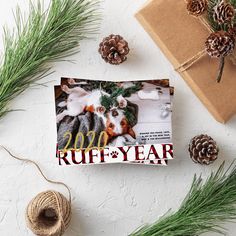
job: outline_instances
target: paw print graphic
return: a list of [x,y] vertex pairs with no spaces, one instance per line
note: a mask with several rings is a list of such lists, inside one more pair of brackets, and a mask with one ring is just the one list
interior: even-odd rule
[[117,151],[112,151],[111,156],[113,158],[117,158],[119,154]]

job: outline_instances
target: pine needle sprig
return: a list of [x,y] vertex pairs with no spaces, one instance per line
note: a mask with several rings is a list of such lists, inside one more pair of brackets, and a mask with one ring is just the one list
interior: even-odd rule
[[208,3],[208,10],[207,10],[208,12],[207,17],[210,24],[210,25],[215,32],[220,30],[221,29],[220,25],[216,22],[215,22],[213,17],[214,7],[217,5],[218,1],[219,0],[209,0]]
[[[236,0],[230,0],[231,3],[234,7],[236,11]],[[236,15],[234,18],[234,25],[236,25]]]
[[[219,0],[208,0],[208,11],[207,18],[209,22],[211,27],[215,32],[220,30],[224,30],[226,31],[228,30],[228,26],[227,25],[223,25],[223,26],[218,24],[218,23],[214,21],[213,15],[215,6],[219,3]],[[230,0],[230,2],[235,9],[236,9],[236,0]],[[235,15],[234,22],[236,22],[236,17]]]
[[190,190],[180,207],[176,212],[172,214],[168,213],[155,223],[149,226],[145,226],[130,235],[131,236],[193,236],[200,235],[207,232],[212,232],[222,234],[226,233],[224,227],[223,229],[222,223],[236,220],[236,167],[234,162],[229,169],[224,172],[224,162],[215,173],[211,173],[210,177],[204,183],[201,177],[198,178],[195,176]]
[[15,15],[16,27],[11,34],[7,27],[4,28],[4,53],[0,69],[0,118],[10,111],[9,104],[14,98],[27,89],[30,85],[48,74],[52,67],[51,63],[78,52],[79,48],[79,44],[81,40],[97,32],[100,20],[99,5],[99,1],[95,0],[52,0],[48,9],[44,10],[41,0],[37,0],[36,4],[30,3],[30,9],[29,16],[26,20],[18,6]]
[[[219,0],[208,0],[207,16],[206,17],[212,30],[215,32],[222,30],[228,32],[230,28],[235,27],[236,21],[236,16],[235,14],[234,18],[230,24],[227,23],[223,24],[219,24],[219,23],[215,21],[213,16],[215,11],[215,7],[220,3]],[[218,83],[221,81],[224,69],[225,63],[225,57],[220,57],[220,60],[218,72],[217,79],[216,79]],[[230,0],[229,2],[236,10],[236,0]],[[234,52],[233,54],[235,54]]]
[[236,9],[236,0],[230,0],[230,2]]

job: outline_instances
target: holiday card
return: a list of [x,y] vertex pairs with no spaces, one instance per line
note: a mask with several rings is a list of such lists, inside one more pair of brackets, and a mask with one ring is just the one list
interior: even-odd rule
[[60,86],[55,86],[55,97],[57,132],[57,156],[59,159],[59,164],[85,164],[118,163],[124,162],[131,163],[137,163],[163,165],[167,164],[166,160],[173,158],[173,153],[171,121],[172,110],[171,99],[174,90],[169,85],[169,80],[166,79],[162,80],[138,81],[122,82],[100,81],[66,78],[62,78]]

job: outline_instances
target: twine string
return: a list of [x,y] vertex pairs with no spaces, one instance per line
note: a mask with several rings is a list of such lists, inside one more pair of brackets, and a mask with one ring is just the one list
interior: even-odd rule
[[205,26],[207,30],[211,33],[214,32],[214,31],[207,20],[206,21],[206,17],[200,16],[198,18],[202,24],[203,25]]
[[[183,72],[187,70],[194,64],[198,61],[206,54],[206,50],[205,49],[201,51],[200,51],[196,54],[190,58],[188,59],[176,68],[175,69],[176,71],[181,73],[182,72]],[[213,31],[211,27],[205,17],[201,16],[199,17],[198,18],[202,24],[203,25],[206,27],[211,34]]]
[[178,67],[174,69],[179,72],[183,72],[190,68],[190,67],[198,61],[206,54],[206,50],[205,49],[199,52],[195,55],[184,62]]
[[[181,73],[182,72],[186,71],[188,69],[199,60],[203,57],[206,53],[205,49],[199,52],[195,55],[192,57],[188,59],[176,68],[175,69],[176,71]],[[211,33],[214,32],[214,31],[207,20],[206,17],[202,16],[199,16],[198,18],[202,25],[204,25],[207,30]],[[230,55],[232,61],[236,66],[236,56],[235,54],[231,54],[233,55]],[[189,0],[185,0],[186,4],[188,1]]]
[[55,192],[52,191],[52,192],[54,195],[57,203],[57,207],[59,212],[60,220],[63,225],[63,228],[65,228],[65,222],[63,218],[62,210],[61,210],[58,198]]
[[14,154],[10,153],[12,152],[4,146],[2,145],[0,145],[1,148],[3,149],[13,158],[20,161],[33,164],[38,170],[43,178],[48,182],[53,184],[65,186],[64,187],[67,189],[69,197],[69,201],[71,204],[71,192],[69,188],[65,183],[57,181],[50,180],[50,179],[46,177],[46,176],[43,172],[39,165],[34,161],[26,158],[22,158],[14,155]]
[[28,228],[32,230],[32,232],[36,235],[44,236],[48,235],[55,236],[63,235],[66,230],[69,226],[71,219],[72,214],[71,211],[71,205],[67,199],[60,193],[55,191],[50,190],[45,192],[39,193],[35,198],[30,201],[26,210],[26,221]]

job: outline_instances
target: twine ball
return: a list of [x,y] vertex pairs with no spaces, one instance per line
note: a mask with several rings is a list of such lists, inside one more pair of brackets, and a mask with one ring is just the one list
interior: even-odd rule
[[27,207],[26,212],[26,220],[28,228],[36,235],[41,236],[58,236],[62,235],[68,227],[71,219],[71,204],[61,193],[54,191],[47,191],[38,194],[35,198],[31,200]]

